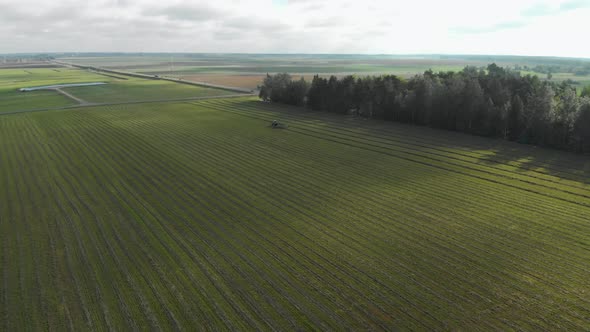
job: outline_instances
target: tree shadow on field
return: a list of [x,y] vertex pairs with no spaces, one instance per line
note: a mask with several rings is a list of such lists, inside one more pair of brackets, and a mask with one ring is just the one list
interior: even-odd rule
[[517,143],[509,142],[500,142],[495,148],[491,149],[489,153],[480,159],[480,163],[486,164],[492,166],[506,164],[514,167],[518,170],[524,172],[533,172],[545,174],[586,184],[590,184],[590,156],[532,146],[524,146]]
[[[353,297],[356,304],[350,314],[366,319],[363,307],[379,322],[402,329],[416,317],[430,330],[521,329],[533,330],[572,329],[583,326],[581,320],[588,312],[583,294],[590,290],[590,285],[585,278],[589,226],[573,213],[586,211],[567,201],[555,208],[542,206],[543,197],[528,201],[526,192],[510,186],[500,186],[493,181],[467,181],[471,169],[483,165],[505,169],[507,164],[512,166],[511,172],[539,172],[580,181],[588,177],[590,160],[585,156],[422,127],[361,119],[311,111],[301,108],[239,100],[236,107],[251,110],[256,122],[262,125],[269,119],[279,118],[289,124],[289,130],[257,132],[255,145],[267,147],[275,152],[253,181],[263,184],[261,196],[266,188],[278,188],[276,194],[265,198],[264,202],[275,207],[265,212],[278,217],[271,234],[280,234],[284,228],[297,235],[286,240],[290,246],[299,247],[299,241],[314,241],[305,250],[324,253],[328,264],[318,258],[315,267],[347,281],[335,286],[337,298]],[[266,176],[274,170],[286,174],[285,178]],[[317,294],[305,288],[297,290],[312,298]],[[257,137],[272,136],[261,142]]]
[[255,101],[244,101],[250,107],[260,107],[271,110],[279,116],[285,116],[287,121],[292,121],[296,124],[300,121],[305,121],[301,124],[314,126],[316,130],[324,130],[330,135],[335,133],[348,136],[346,138],[369,146],[375,144],[389,146],[397,152],[400,148],[416,152],[432,158],[454,158],[493,167],[509,167],[512,172],[530,172],[552,176],[586,184],[590,184],[590,155],[583,155],[575,153],[496,139],[437,129],[379,120],[369,120],[354,116],[312,111],[306,108],[262,103]]

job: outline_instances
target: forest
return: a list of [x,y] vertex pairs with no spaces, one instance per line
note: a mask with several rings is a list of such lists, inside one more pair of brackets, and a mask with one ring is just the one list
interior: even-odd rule
[[400,122],[467,133],[475,135],[505,139],[511,141],[585,153],[590,152],[590,89],[586,88],[580,93],[567,82],[557,83],[544,80],[535,75],[523,75],[517,71],[491,64],[486,68],[466,67],[460,72],[435,72],[431,70],[407,79],[392,75],[357,77],[351,75],[342,77],[332,76],[328,78],[315,75],[310,83],[303,78],[295,80],[287,73],[267,75],[260,87],[259,97],[265,101],[308,107],[312,110],[355,115],[369,118]]

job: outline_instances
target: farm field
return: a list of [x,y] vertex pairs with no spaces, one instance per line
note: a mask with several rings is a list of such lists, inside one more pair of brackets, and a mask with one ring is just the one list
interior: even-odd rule
[[232,94],[232,92],[223,90],[176,83],[162,80],[149,80],[145,79],[101,74],[82,70],[66,68],[21,68],[19,69],[0,69],[0,113],[24,110],[71,106],[77,105],[78,101],[69,98],[55,91],[43,90],[25,93],[18,91],[19,88],[71,83],[104,82],[108,84],[102,86],[62,88],[62,90],[88,103],[112,103],[143,100],[175,99],[196,97],[217,96]]
[[0,88],[5,89],[14,89],[27,86],[38,86],[65,83],[79,83],[106,80],[107,77],[90,72],[67,68],[20,68],[18,69],[0,69]]
[[181,84],[162,80],[152,80],[137,78],[129,78],[126,80],[113,80],[110,84],[90,87],[77,87],[62,89],[77,97],[89,102],[96,103],[111,103],[118,102],[137,101],[141,100],[146,101],[154,100],[187,98],[196,97],[206,97],[219,96],[233,94],[231,91],[203,87],[185,84]]
[[[545,80],[547,74],[537,73],[529,70],[539,65],[551,65],[567,63],[579,64],[580,59],[573,59],[542,57],[434,55],[348,55],[244,54],[121,54],[117,55],[75,56],[62,57],[58,60],[83,65],[89,65],[112,69],[179,78],[210,83],[251,89],[256,88],[267,73],[272,74],[282,72],[286,72],[298,77],[303,76],[309,78],[318,73],[320,76],[369,75],[392,74],[407,78],[431,69],[436,72],[441,71],[458,71],[468,66],[484,67],[493,62],[504,67],[518,66],[522,74],[534,74]],[[590,75],[579,76],[569,73],[553,71],[553,81],[558,82],[571,79],[579,89],[590,84]],[[524,65],[528,70],[522,69]]]
[[[571,330],[590,330],[590,157],[423,128],[348,118],[259,102],[251,97],[175,103],[106,106],[0,116],[0,296],[0,330],[144,330],[149,329],[272,330]],[[268,128],[274,118],[288,124],[286,131]]]
[[63,83],[74,83],[98,81],[105,80],[104,76],[82,71],[63,68],[13,68],[9,69],[0,69],[0,113],[15,110],[70,106],[77,103],[54,91],[39,91],[24,93],[19,92],[18,89],[24,87],[40,86]]
[[[259,85],[261,85],[266,75],[255,74],[253,75],[238,75],[230,74],[226,75],[220,74],[205,74],[201,75],[197,74],[198,75],[186,75],[188,76],[178,75],[180,78],[187,81],[200,82],[225,86],[229,86],[247,89],[257,89]],[[302,77],[307,81],[311,82],[313,78],[313,75],[292,75],[293,79],[297,80]]]
[[[198,82],[203,82],[207,83],[227,86],[231,86],[248,89],[255,89],[261,84],[263,80],[266,75],[235,75],[206,74],[202,75],[175,75],[184,80]],[[304,78],[307,79],[312,77],[310,75]]]
[[590,86],[590,75],[587,75],[581,76],[565,73],[559,73],[553,75],[552,81],[559,82],[567,80],[570,80],[576,83],[574,84],[573,84],[577,89],[580,94],[584,88],[584,87],[589,86]]
[[10,91],[0,91],[0,113],[9,112],[24,109],[26,110],[43,108],[60,107],[76,105],[76,102],[54,91],[38,91],[23,93],[14,90]]
[[[590,75],[576,75],[569,73],[553,73],[552,76],[551,81],[557,83],[565,81],[569,81],[573,82],[572,86],[576,88],[579,93],[581,93],[585,86],[590,86]],[[541,74],[530,71],[523,71],[522,74],[537,75],[542,78],[546,78],[546,75]]]
[[[208,76],[218,77],[231,76],[238,78],[243,77],[265,75],[269,73],[287,72],[294,75],[312,76],[316,74],[325,75],[337,75],[356,74],[361,75],[394,74],[406,77],[421,73],[430,68],[437,71],[461,70],[466,64],[480,64],[474,61],[413,58],[403,58],[387,56],[339,56],[319,55],[315,56],[303,55],[211,55],[203,54],[201,55],[170,55],[166,56],[158,55],[132,56],[74,57],[64,57],[59,60],[82,65],[90,65],[119,70],[124,70],[153,75],[161,75],[173,77]],[[249,85],[244,87],[250,88],[253,86]]]

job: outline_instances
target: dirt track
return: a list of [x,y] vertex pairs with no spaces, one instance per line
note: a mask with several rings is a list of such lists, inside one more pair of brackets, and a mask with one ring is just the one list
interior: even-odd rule
[[61,88],[56,88],[55,91],[77,102],[81,105],[89,104],[88,102],[77,97],[65,91],[60,89]]

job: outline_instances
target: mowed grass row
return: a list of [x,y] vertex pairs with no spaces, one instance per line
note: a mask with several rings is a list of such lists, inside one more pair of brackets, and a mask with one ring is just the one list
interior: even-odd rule
[[[586,218],[586,215],[582,214],[582,216],[581,214],[582,220],[586,220],[587,216]],[[225,105],[229,108],[231,108],[231,105]],[[585,223],[582,224],[585,226]],[[586,236],[586,234],[582,235],[585,236]],[[581,215],[577,215],[578,217]],[[573,215],[576,216],[576,214]],[[546,224],[545,227],[547,226]],[[587,245],[587,240],[586,242]],[[546,249],[548,248],[543,248]],[[235,106],[234,104],[233,106]],[[587,237],[585,238],[587,239]],[[586,247],[587,249],[587,246]]]
[[[584,329],[588,327],[588,207],[525,191],[487,180],[395,157],[393,152],[372,151],[334,139],[326,140],[304,116],[292,130],[271,130],[264,116],[282,114],[282,109],[260,105],[263,115],[237,101],[138,105],[0,117],[1,199],[10,203],[0,212],[2,249],[2,327],[8,330],[27,328],[74,329],[126,329],[207,327],[211,329],[380,328],[442,329],[463,328]],[[318,124],[334,128],[330,119],[318,119]]]
[[[509,200],[504,199],[503,200],[501,196],[498,196],[497,199],[513,205],[518,203],[518,200],[513,200],[507,199]],[[575,217],[578,216],[574,213],[570,213],[569,212],[565,213],[565,216],[571,216]],[[225,109],[231,109],[231,105],[224,105],[228,107]],[[585,227],[585,222],[581,222],[582,227]],[[524,197],[528,200],[532,200],[530,199],[534,197]],[[373,177],[379,177],[378,173],[377,175],[370,175]],[[583,215],[581,216],[582,220],[585,220],[585,216]],[[504,194],[503,190],[500,190],[499,193]],[[251,114],[251,110],[247,111]],[[210,104],[210,101],[205,103]],[[301,148],[305,149],[305,146]],[[574,228],[574,232],[576,231]],[[546,227],[546,224],[545,226],[542,227]],[[567,225],[570,226],[571,228],[571,225]],[[279,148],[278,145],[277,148]]]
[[273,116],[280,116],[286,120],[294,120],[290,124],[304,123],[315,129],[331,134],[342,134],[348,139],[361,139],[372,146],[384,144],[391,148],[403,149],[407,151],[424,152],[433,157],[444,157],[450,162],[465,161],[478,164],[476,168],[483,170],[488,169],[492,166],[498,171],[503,170],[533,178],[540,180],[539,185],[548,181],[551,185],[558,184],[557,188],[580,187],[589,191],[590,159],[577,155],[553,150],[533,148],[509,142],[471,136],[467,140],[464,134],[446,132],[442,136],[439,131],[426,128],[364,120],[358,118],[307,111],[303,109],[289,106],[272,105],[270,114],[263,111],[270,105],[252,100],[240,103],[240,107],[246,107],[252,111],[252,115]]
[[[434,167],[438,167],[453,172],[471,176],[484,180],[499,183],[511,187],[516,187],[526,191],[550,196],[573,203],[587,206],[588,193],[583,189],[570,186],[566,186],[560,190],[560,185],[553,183],[542,183],[545,182],[535,178],[532,179],[516,173],[512,173],[486,166],[483,171],[478,169],[480,165],[459,164],[453,163],[457,158],[451,157],[451,161],[446,161],[437,159],[419,152],[404,152],[408,155],[404,155],[403,151],[393,150],[397,152],[403,152],[393,156],[400,158],[407,159],[409,154],[409,160],[428,165]],[[375,145],[369,142],[366,147],[375,151],[391,155],[391,149],[386,147],[384,150],[379,149],[375,149]],[[348,136],[342,141],[335,141],[347,145],[352,144]],[[335,136],[327,133],[324,138],[333,142]],[[324,132],[316,131],[311,131],[312,135],[322,135]],[[252,116],[252,110],[245,116]],[[227,109],[232,109],[229,105]],[[326,133],[330,130],[324,130]],[[449,167],[451,166],[460,166],[458,167]],[[351,140],[356,143],[360,142]],[[291,130],[295,130],[292,126]]]
[[378,138],[397,143],[402,142],[419,150],[425,149],[437,152],[451,152],[454,156],[470,157],[478,160],[482,163],[491,163],[502,168],[509,168],[535,175],[543,174],[556,175],[555,179],[565,183],[570,176],[578,186],[582,181],[586,186],[590,173],[590,161],[586,158],[581,158],[577,155],[549,149],[538,149],[531,146],[473,136],[466,140],[464,134],[444,131],[445,135],[440,135],[440,131],[422,127],[417,127],[388,122],[369,120],[358,118],[311,111],[290,106],[280,105],[268,105],[254,100],[250,100],[241,104],[262,111],[267,107],[271,107],[274,116],[291,116],[293,112],[297,113],[297,121],[309,120],[317,125],[321,120],[329,120],[321,125],[325,130],[328,123],[332,126],[337,126],[340,131],[362,136],[369,139]]
[[[496,199],[502,200],[509,203],[513,205],[518,203],[519,200],[525,199],[529,201],[535,196],[531,197],[527,195],[525,195],[518,198],[516,200],[512,199],[501,199],[504,198],[500,196]],[[237,106],[235,105],[225,105],[223,109],[227,110],[232,109],[232,106]],[[574,213],[570,213],[569,209],[565,214],[567,216],[578,216]],[[504,194],[504,190],[500,189],[499,193]],[[248,110],[248,114],[250,115],[252,114],[252,110]],[[583,227],[585,227],[586,222],[582,222]],[[583,214],[582,216],[583,220],[585,220],[585,216]],[[207,104],[212,104],[208,100]],[[379,176],[377,175],[370,175],[373,176]],[[346,144],[346,141],[345,143],[342,144]],[[546,227],[546,224],[545,226],[542,227]],[[576,231],[575,228],[574,231]],[[485,180],[487,179],[482,179]]]

